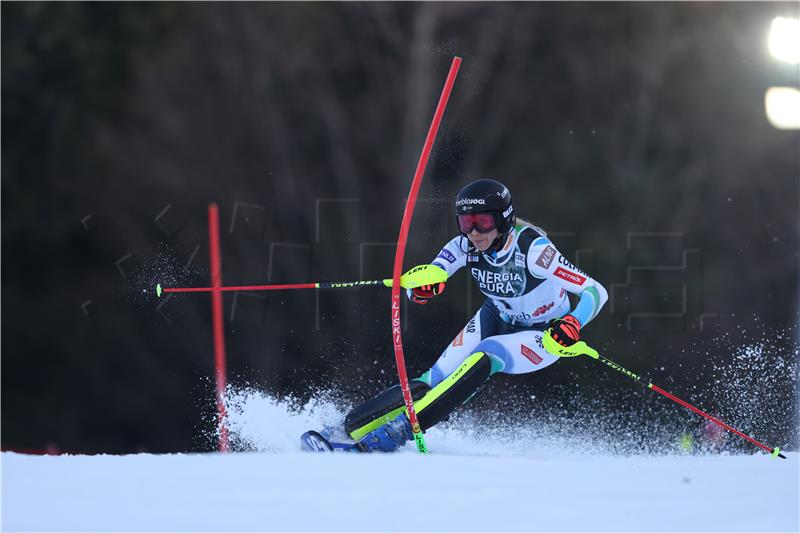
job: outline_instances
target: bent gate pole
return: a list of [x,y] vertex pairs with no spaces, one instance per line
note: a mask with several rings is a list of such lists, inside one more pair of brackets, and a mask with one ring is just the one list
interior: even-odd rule
[[404,256],[410,224],[418,194],[433,144],[461,62],[461,58],[454,57],[421,153],[405,208],[395,254],[391,298],[391,326],[396,363],[402,392],[412,430],[417,447],[420,453],[427,453],[427,449],[422,431],[415,412],[406,370],[402,342],[400,314],[401,310],[400,289],[400,281]]

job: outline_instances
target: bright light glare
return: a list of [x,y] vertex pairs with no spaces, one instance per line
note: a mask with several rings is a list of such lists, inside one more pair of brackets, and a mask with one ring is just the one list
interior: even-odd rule
[[770,52],[776,59],[790,63],[800,63],[800,19],[790,18],[778,17],[772,20],[768,43]]
[[800,129],[800,90],[789,87],[772,87],[767,90],[765,97],[766,114],[770,122],[775,128],[782,129]]

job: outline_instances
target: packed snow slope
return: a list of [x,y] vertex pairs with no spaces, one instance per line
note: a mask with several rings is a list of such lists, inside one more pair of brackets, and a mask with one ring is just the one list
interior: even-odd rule
[[35,456],[2,453],[2,531],[518,531],[799,531],[798,453],[789,453],[786,461],[763,455],[729,456],[597,457],[555,452],[549,457],[433,453],[423,456],[409,449],[393,455],[285,453],[250,452],[221,455]]
[[[599,398],[609,400],[611,408],[574,390],[576,409],[552,410],[532,392],[511,394],[511,414],[480,407],[480,400],[425,433],[430,454],[420,455],[411,444],[394,454],[300,453],[298,436],[307,429],[340,428],[350,405],[343,405],[335,391],[314,393],[309,401],[276,397],[254,388],[229,387],[226,399],[231,444],[238,453],[193,455],[53,456],[0,455],[2,474],[2,531],[16,531],[710,531],[800,531],[800,457],[797,451],[797,353],[790,354],[788,371],[769,350],[742,354],[746,370],[727,379],[722,368],[717,390],[707,392],[699,399],[719,398],[727,400],[718,408],[733,425],[772,445],[786,446],[787,460],[772,458],[733,435],[710,431],[699,416],[639,388],[605,387]],[[633,412],[611,394],[615,391],[632,400]],[[788,388],[776,386],[784,375],[793,376]]]

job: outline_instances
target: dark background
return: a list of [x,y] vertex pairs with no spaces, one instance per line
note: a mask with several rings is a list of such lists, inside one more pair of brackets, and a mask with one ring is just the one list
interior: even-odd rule
[[[220,204],[224,283],[339,281],[389,277],[404,204],[432,113],[453,55],[464,59],[421,190],[406,253],[406,267],[429,261],[455,232],[451,202],[459,187],[478,176],[499,179],[510,187],[519,213],[548,230],[559,249],[608,288],[612,299],[585,333],[592,343],[622,364],[767,442],[797,447],[798,274],[800,189],[800,135],[772,128],[764,113],[764,93],[770,85],[798,86],[798,67],[772,60],[765,47],[773,16],[798,16],[797,3],[146,3],[43,3],[2,4],[2,449],[107,452],[213,450],[213,356],[208,295],[182,295],[156,300],[153,286],[205,286],[208,281],[207,204]],[[395,380],[387,290],[366,289],[225,294],[229,378],[235,384],[248,384],[270,394],[308,397],[321,387],[371,394]],[[502,411],[493,398],[526,397],[525,389],[559,406],[578,387],[594,408],[612,414],[661,401],[588,361],[568,361],[529,376],[499,377],[479,409]],[[462,272],[437,302],[406,309],[404,341],[410,376],[426,370],[481,302]],[[660,410],[643,409],[638,423],[679,416],[678,431],[698,422],[673,405]],[[530,409],[517,403],[505,411]]]

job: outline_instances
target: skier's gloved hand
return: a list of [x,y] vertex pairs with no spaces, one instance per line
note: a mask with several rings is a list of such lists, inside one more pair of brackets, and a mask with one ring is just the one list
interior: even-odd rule
[[569,314],[557,319],[550,321],[550,333],[552,338],[562,346],[570,346],[580,340],[580,334],[581,324],[576,318]]
[[445,285],[444,281],[436,284],[424,285],[411,289],[407,289],[407,295],[410,300],[416,303],[423,305],[427,303],[432,298],[440,294],[444,291]]

